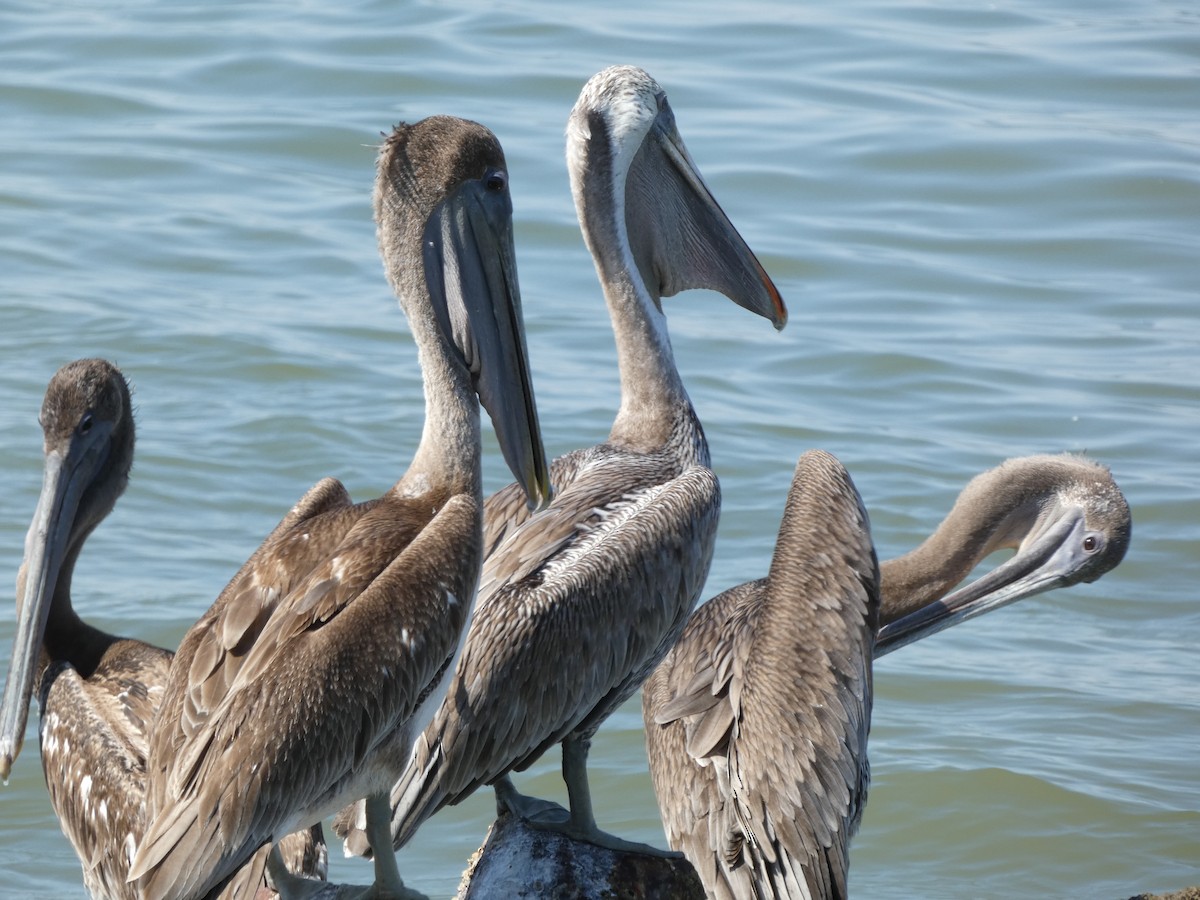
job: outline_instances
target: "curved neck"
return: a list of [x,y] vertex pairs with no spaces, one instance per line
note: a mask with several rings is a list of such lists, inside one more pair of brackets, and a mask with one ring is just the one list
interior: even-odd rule
[[668,440],[671,427],[681,407],[689,407],[690,403],[675,363],[664,315],[650,299],[637,275],[626,270],[604,281],[604,291],[613,325],[621,387],[621,403],[609,438],[632,444],[660,446]]
[[901,556],[881,563],[882,593],[881,627],[942,597],[967,576],[982,559],[999,549],[1016,548],[1040,513],[1051,485],[1031,479],[1010,477],[1015,473],[1002,467],[979,475],[964,488],[952,509],[935,531],[917,548]]
[[881,595],[882,601],[880,624],[885,625],[921,608],[946,594],[967,575],[986,554],[973,551],[972,542],[957,532],[940,529],[916,549],[894,559],[883,561],[880,566],[882,585]]
[[625,218],[625,178],[612,168],[610,155],[592,152],[599,165],[591,166],[581,162],[572,165],[572,188],[585,241],[591,253],[604,293],[614,330],[621,384],[621,405],[609,437],[612,442],[643,447],[663,445],[680,408],[690,404],[676,367],[665,319],[660,307],[660,298],[651,292],[639,269],[631,248]]
[[117,638],[82,620],[74,609],[71,598],[71,587],[75,565],[87,536],[94,529],[88,528],[86,532],[73,536],[55,581],[55,586],[42,643],[42,650],[35,676],[35,692],[49,664],[57,660],[68,661],[84,679],[90,677],[104,652]]

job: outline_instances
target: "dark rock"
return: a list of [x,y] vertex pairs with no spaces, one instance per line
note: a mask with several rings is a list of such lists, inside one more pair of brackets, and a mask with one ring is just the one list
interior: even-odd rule
[[614,851],[571,839],[559,833],[534,829],[521,820],[506,814],[494,822],[483,845],[471,861],[460,885],[457,900],[488,900],[528,898],[543,900],[680,900],[704,900],[705,893],[692,865],[682,858],[666,858],[645,854]]

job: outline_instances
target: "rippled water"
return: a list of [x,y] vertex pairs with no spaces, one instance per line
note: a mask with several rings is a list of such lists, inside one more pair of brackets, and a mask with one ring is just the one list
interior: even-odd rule
[[[116,359],[136,385],[140,427],[137,468],[126,498],[89,543],[75,579],[79,610],[102,626],[173,646],[282,512],[319,476],[338,475],[358,498],[379,493],[401,473],[417,439],[422,406],[413,348],[377,262],[369,200],[377,136],[397,120],[444,112],[475,118],[495,129],[509,155],[529,342],[548,449],[556,454],[603,438],[618,395],[608,323],[571,205],[562,153],[565,118],[584,80],[613,61],[642,64],[668,89],[681,131],[710,185],[787,297],[793,316],[782,334],[711,293],[667,301],[679,364],[708,434],[726,502],[707,595],[765,572],[796,455],[820,445],[847,463],[869,505],[881,557],[912,547],[938,520],[969,476],[1014,454],[1083,449],[1112,467],[1135,512],[1134,544],[1124,564],[1100,582],[1034,600],[890,656],[877,667],[870,804],[853,852],[852,887],[859,897],[1118,897],[1200,883],[1200,688],[1197,683],[1200,372],[1200,15],[1190,2],[1011,2],[956,8],[851,1],[830,10],[787,2],[527,3],[6,4],[0,8],[0,488],[0,571],[14,578],[40,482],[39,400],[51,373],[67,359],[94,354]],[[0,896],[81,896],[78,866],[49,809],[33,733],[0,802]],[[601,824],[630,838],[663,843],[645,764],[639,710],[630,703],[600,733],[590,764]],[[448,896],[491,819],[492,798],[481,795],[431,821],[400,859],[407,881],[437,896]],[[554,754],[521,781],[528,790],[562,798]],[[366,867],[338,861],[337,877],[365,880]],[[506,477],[492,454],[490,484]]]

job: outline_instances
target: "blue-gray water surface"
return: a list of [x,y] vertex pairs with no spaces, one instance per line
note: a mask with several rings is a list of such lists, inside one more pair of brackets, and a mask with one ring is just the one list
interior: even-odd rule
[[[791,324],[781,333],[715,294],[693,292],[665,301],[679,366],[707,432],[725,496],[721,532],[705,596],[765,573],[795,458],[807,447],[825,447],[847,464],[867,502],[881,558],[910,549],[935,525],[969,477],[1011,455],[1082,450],[1110,466],[1134,509],[1134,543],[1124,563],[1100,581],[1036,598],[889,656],[876,666],[870,803],[852,854],[851,888],[858,897],[1121,897],[1200,883],[1200,683],[1197,678],[1200,472],[1200,9],[1188,1],[1020,0],[982,4],[635,2],[104,3],[10,1],[0,8],[0,571],[12,584],[40,484],[39,400],[53,370],[80,355],[112,357],[136,385],[138,458],[128,494],[89,542],[74,579],[77,609],[100,626],[173,647],[283,512],[320,476],[337,475],[359,499],[379,494],[401,474],[419,435],[423,407],[414,349],[378,262],[370,206],[375,146],[392,123],[442,112],[478,119],[496,131],[509,157],[528,340],[548,450],[554,455],[602,440],[617,406],[617,381],[608,319],[574,215],[562,153],[565,119],[585,79],[615,61],[643,65],[666,87],[691,156],[790,304]],[[25,750],[0,798],[0,896],[81,897],[80,869],[50,810],[31,722]],[[606,723],[589,765],[601,826],[630,838],[664,844],[646,767],[637,701]],[[399,858],[406,881],[438,898],[450,895],[492,817],[493,798],[482,793],[431,820]],[[525,790],[563,799],[555,752],[519,779]],[[370,868],[334,851],[334,876],[365,882]],[[489,487],[508,480],[495,452],[488,453]],[[0,643],[7,655],[13,622],[4,615]]]

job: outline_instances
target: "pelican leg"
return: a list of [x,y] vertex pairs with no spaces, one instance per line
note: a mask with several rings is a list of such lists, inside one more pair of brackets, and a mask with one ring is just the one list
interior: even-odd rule
[[595,822],[586,769],[587,757],[590,751],[591,737],[577,737],[569,735],[562,743],[562,775],[568,791],[570,806],[570,826],[581,836],[594,833],[598,835],[602,835]]
[[375,869],[375,882],[362,897],[372,900],[429,900],[426,896],[418,891],[406,888],[400,876],[392,841],[391,828],[391,811],[389,793],[371,794],[365,799],[366,815],[366,835],[372,849]]
[[590,750],[591,739],[590,735],[570,735],[563,740],[562,774],[567,787],[571,809],[570,818],[566,828],[560,829],[572,837],[601,847],[620,852],[629,852],[667,858],[682,858],[682,854],[674,851],[665,850],[641,843],[627,841],[599,829],[595,822],[586,769],[587,757]]

